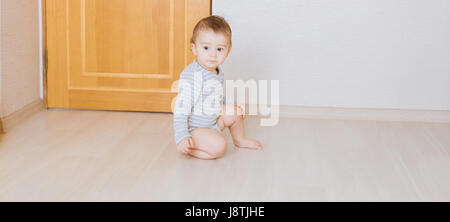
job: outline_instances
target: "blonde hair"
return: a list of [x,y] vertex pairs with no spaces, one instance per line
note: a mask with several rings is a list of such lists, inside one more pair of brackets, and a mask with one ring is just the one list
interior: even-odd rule
[[197,38],[201,30],[202,31],[210,29],[214,31],[212,32],[224,34],[227,38],[228,39],[229,49],[227,50],[230,50],[232,45],[232,32],[230,27],[226,20],[224,18],[220,16],[212,15],[213,16],[206,17],[200,20],[196,25],[193,31],[193,33],[190,43],[195,44]]

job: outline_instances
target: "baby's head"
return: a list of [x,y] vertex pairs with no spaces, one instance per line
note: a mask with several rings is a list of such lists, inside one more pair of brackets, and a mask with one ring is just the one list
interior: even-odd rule
[[228,55],[231,49],[232,43],[231,39],[233,34],[229,25],[225,20],[225,19],[219,16],[210,16],[205,18],[204,18],[198,22],[194,29],[192,38],[191,39],[191,45],[192,51],[198,62],[201,65],[205,68],[213,72],[216,72],[217,67],[223,63]]

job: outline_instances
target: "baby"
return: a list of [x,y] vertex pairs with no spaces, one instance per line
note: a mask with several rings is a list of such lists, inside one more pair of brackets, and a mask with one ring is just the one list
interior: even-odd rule
[[245,137],[244,123],[245,115],[244,107],[240,105],[227,103],[223,96],[223,72],[219,67],[226,59],[231,49],[232,44],[231,40],[232,34],[229,24],[220,16],[209,16],[199,21],[194,29],[191,41],[191,48],[195,58],[192,64],[188,65],[181,73],[178,89],[178,95],[175,102],[173,125],[175,141],[179,152],[193,156],[202,159],[215,159],[223,156],[226,151],[226,141],[221,134],[225,127],[229,128],[233,141],[235,146],[243,148],[258,149],[262,149],[262,145],[258,141]]

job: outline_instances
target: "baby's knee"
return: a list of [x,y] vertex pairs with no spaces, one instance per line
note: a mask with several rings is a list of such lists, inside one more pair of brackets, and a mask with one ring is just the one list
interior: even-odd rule
[[225,155],[227,146],[226,141],[223,137],[219,137],[221,138],[216,140],[214,144],[212,149],[211,150],[211,155],[215,157],[213,158],[219,158],[224,156]]
[[224,115],[231,116],[238,115],[242,113],[243,111],[239,105],[235,104],[224,104],[222,107],[222,111]]
[[234,112],[232,113],[225,114],[223,118],[224,123],[226,126],[230,126],[234,124],[237,120],[238,121],[242,120],[242,114],[243,112],[240,107],[235,106],[234,108]]

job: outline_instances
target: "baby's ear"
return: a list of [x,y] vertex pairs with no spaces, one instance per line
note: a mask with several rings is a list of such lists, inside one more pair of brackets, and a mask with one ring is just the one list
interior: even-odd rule
[[197,56],[197,49],[194,43],[191,43],[191,49],[194,56]]

